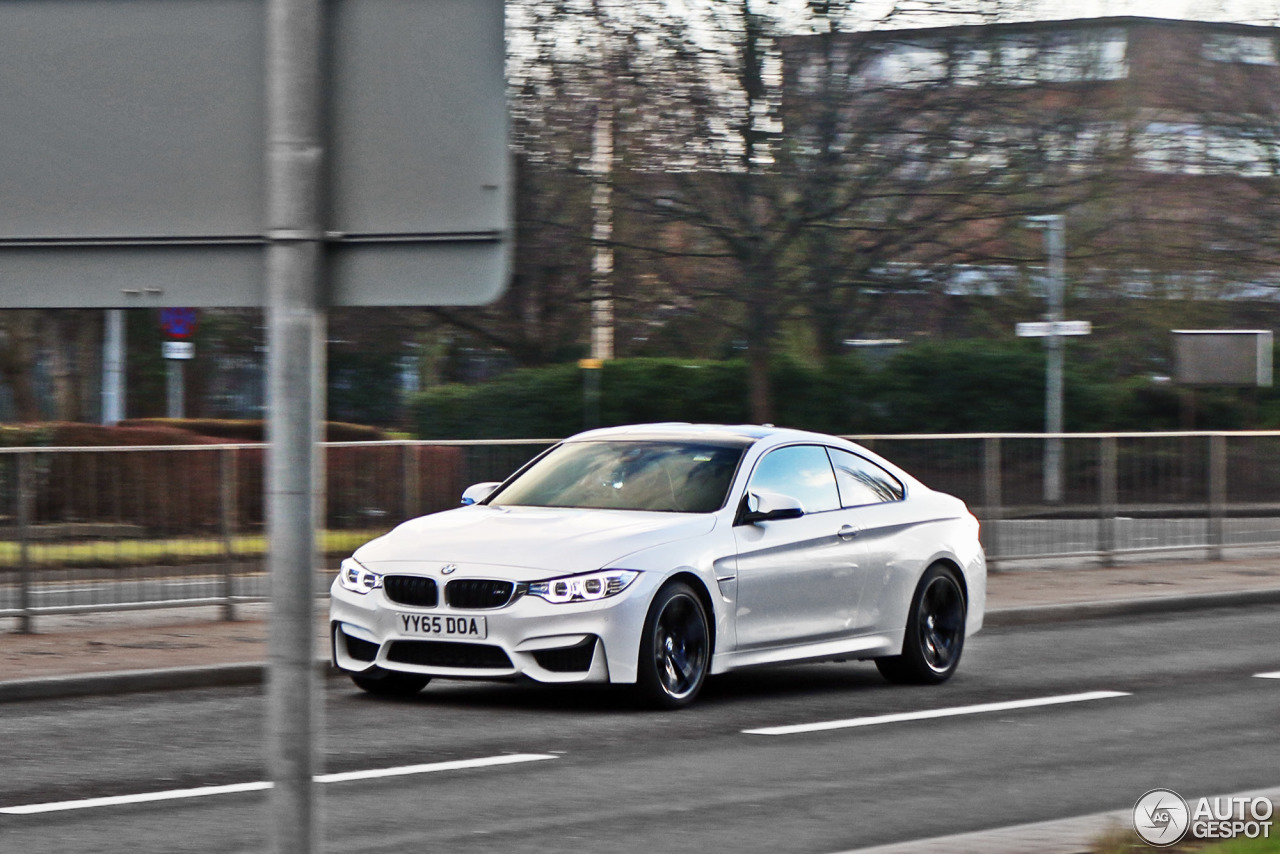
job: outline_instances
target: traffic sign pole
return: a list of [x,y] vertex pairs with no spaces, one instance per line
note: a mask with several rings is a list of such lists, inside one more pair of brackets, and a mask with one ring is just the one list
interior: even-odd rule
[[324,410],[324,315],[319,292],[324,269],[322,202],[325,149],[322,140],[322,51],[324,23],[323,0],[267,0],[267,225],[268,427],[269,449],[267,504],[268,561],[271,595],[267,732],[269,769],[273,783],[268,810],[271,850],[279,854],[310,854],[320,849],[319,826],[314,777],[318,769],[318,735],[323,731],[314,656],[316,533],[323,521],[318,509],[322,471],[317,446]]
[[167,359],[166,364],[167,418],[172,419],[181,419],[185,417],[184,382],[184,361],[175,359]]
[[[1056,333],[1047,336],[1046,419],[1046,433],[1050,434],[1046,441],[1045,456],[1044,495],[1046,502],[1056,504],[1062,501],[1063,440],[1057,436],[1064,430],[1064,350],[1062,336]],[[1064,217],[1058,216],[1047,223],[1046,238],[1050,263],[1049,290],[1049,322],[1056,325],[1062,321],[1064,304]]]
[[1048,307],[1047,319],[1050,331],[1045,335],[1047,356],[1046,389],[1045,443],[1044,455],[1043,496],[1047,503],[1056,504],[1062,502],[1062,475],[1063,441],[1058,435],[1063,432],[1063,407],[1064,371],[1062,334],[1059,330],[1063,313],[1064,294],[1065,216],[1058,214],[1029,218],[1029,225],[1044,230],[1046,247],[1049,258]]

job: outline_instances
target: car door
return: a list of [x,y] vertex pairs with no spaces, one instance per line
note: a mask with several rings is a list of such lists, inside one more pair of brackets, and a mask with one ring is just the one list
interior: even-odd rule
[[793,445],[772,450],[757,463],[747,486],[747,492],[760,491],[782,494],[798,499],[805,513],[798,518],[779,519],[750,524],[738,524],[733,528],[738,556],[738,606],[736,612],[738,649],[747,650],[834,639],[850,635],[855,630],[863,550],[847,512],[842,510],[835,475],[825,449],[818,445]]
[[905,487],[895,476],[871,460],[843,449],[828,448],[840,495],[841,504],[850,524],[856,528],[856,538],[862,548],[860,596],[854,621],[857,633],[862,634],[901,626],[919,572],[920,550],[917,541],[917,514],[905,500]]

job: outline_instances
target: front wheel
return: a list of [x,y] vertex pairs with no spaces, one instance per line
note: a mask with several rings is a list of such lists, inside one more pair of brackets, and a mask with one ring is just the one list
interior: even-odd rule
[[690,586],[682,582],[672,582],[658,591],[646,617],[640,646],[638,666],[638,688],[642,699],[646,704],[659,709],[678,709],[691,704],[702,687],[709,668],[711,637],[707,613],[699,597]]
[[351,679],[357,687],[368,693],[381,696],[402,697],[412,696],[422,690],[431,679],[427,676],[391,671],[378,667],[374,667],[362,673],[350,673]]
[[955,572],[944,565],[933,565],[922,577],[913,596],[907,622],[902,655],[876,659],[877,668],[887,680],[898,683],[939,684],[950,678],[958,666],[965,639],[966,607],[963,592]]

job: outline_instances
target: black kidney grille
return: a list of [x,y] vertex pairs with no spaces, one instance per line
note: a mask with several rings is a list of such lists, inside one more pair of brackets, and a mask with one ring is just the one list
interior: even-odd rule
[[512,664],[508,656],[501,648],[489,645],[440,641],[392,641],[387,654],[387,661],[426,666],[474,669],[512,669]]
[[456,579],[448,582],[445,588],[445,599],[449,606],[461,609],[490,609],[502,607],[509,602],[515,590],[513,582],[478,579]]
[[434,607],[438,605],[438,588],[434,579],[417,576],[388,575],[383,578],[383,587],[388,598],[395,603],[420,607]]

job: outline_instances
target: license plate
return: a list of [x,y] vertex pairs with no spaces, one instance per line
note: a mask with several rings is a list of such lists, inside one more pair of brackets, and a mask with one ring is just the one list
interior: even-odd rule
[[408,635],[453,638],[481,640],[487,637],[486,617],[482,616],[459,616],[398,614],[399,627],[402,633]]

